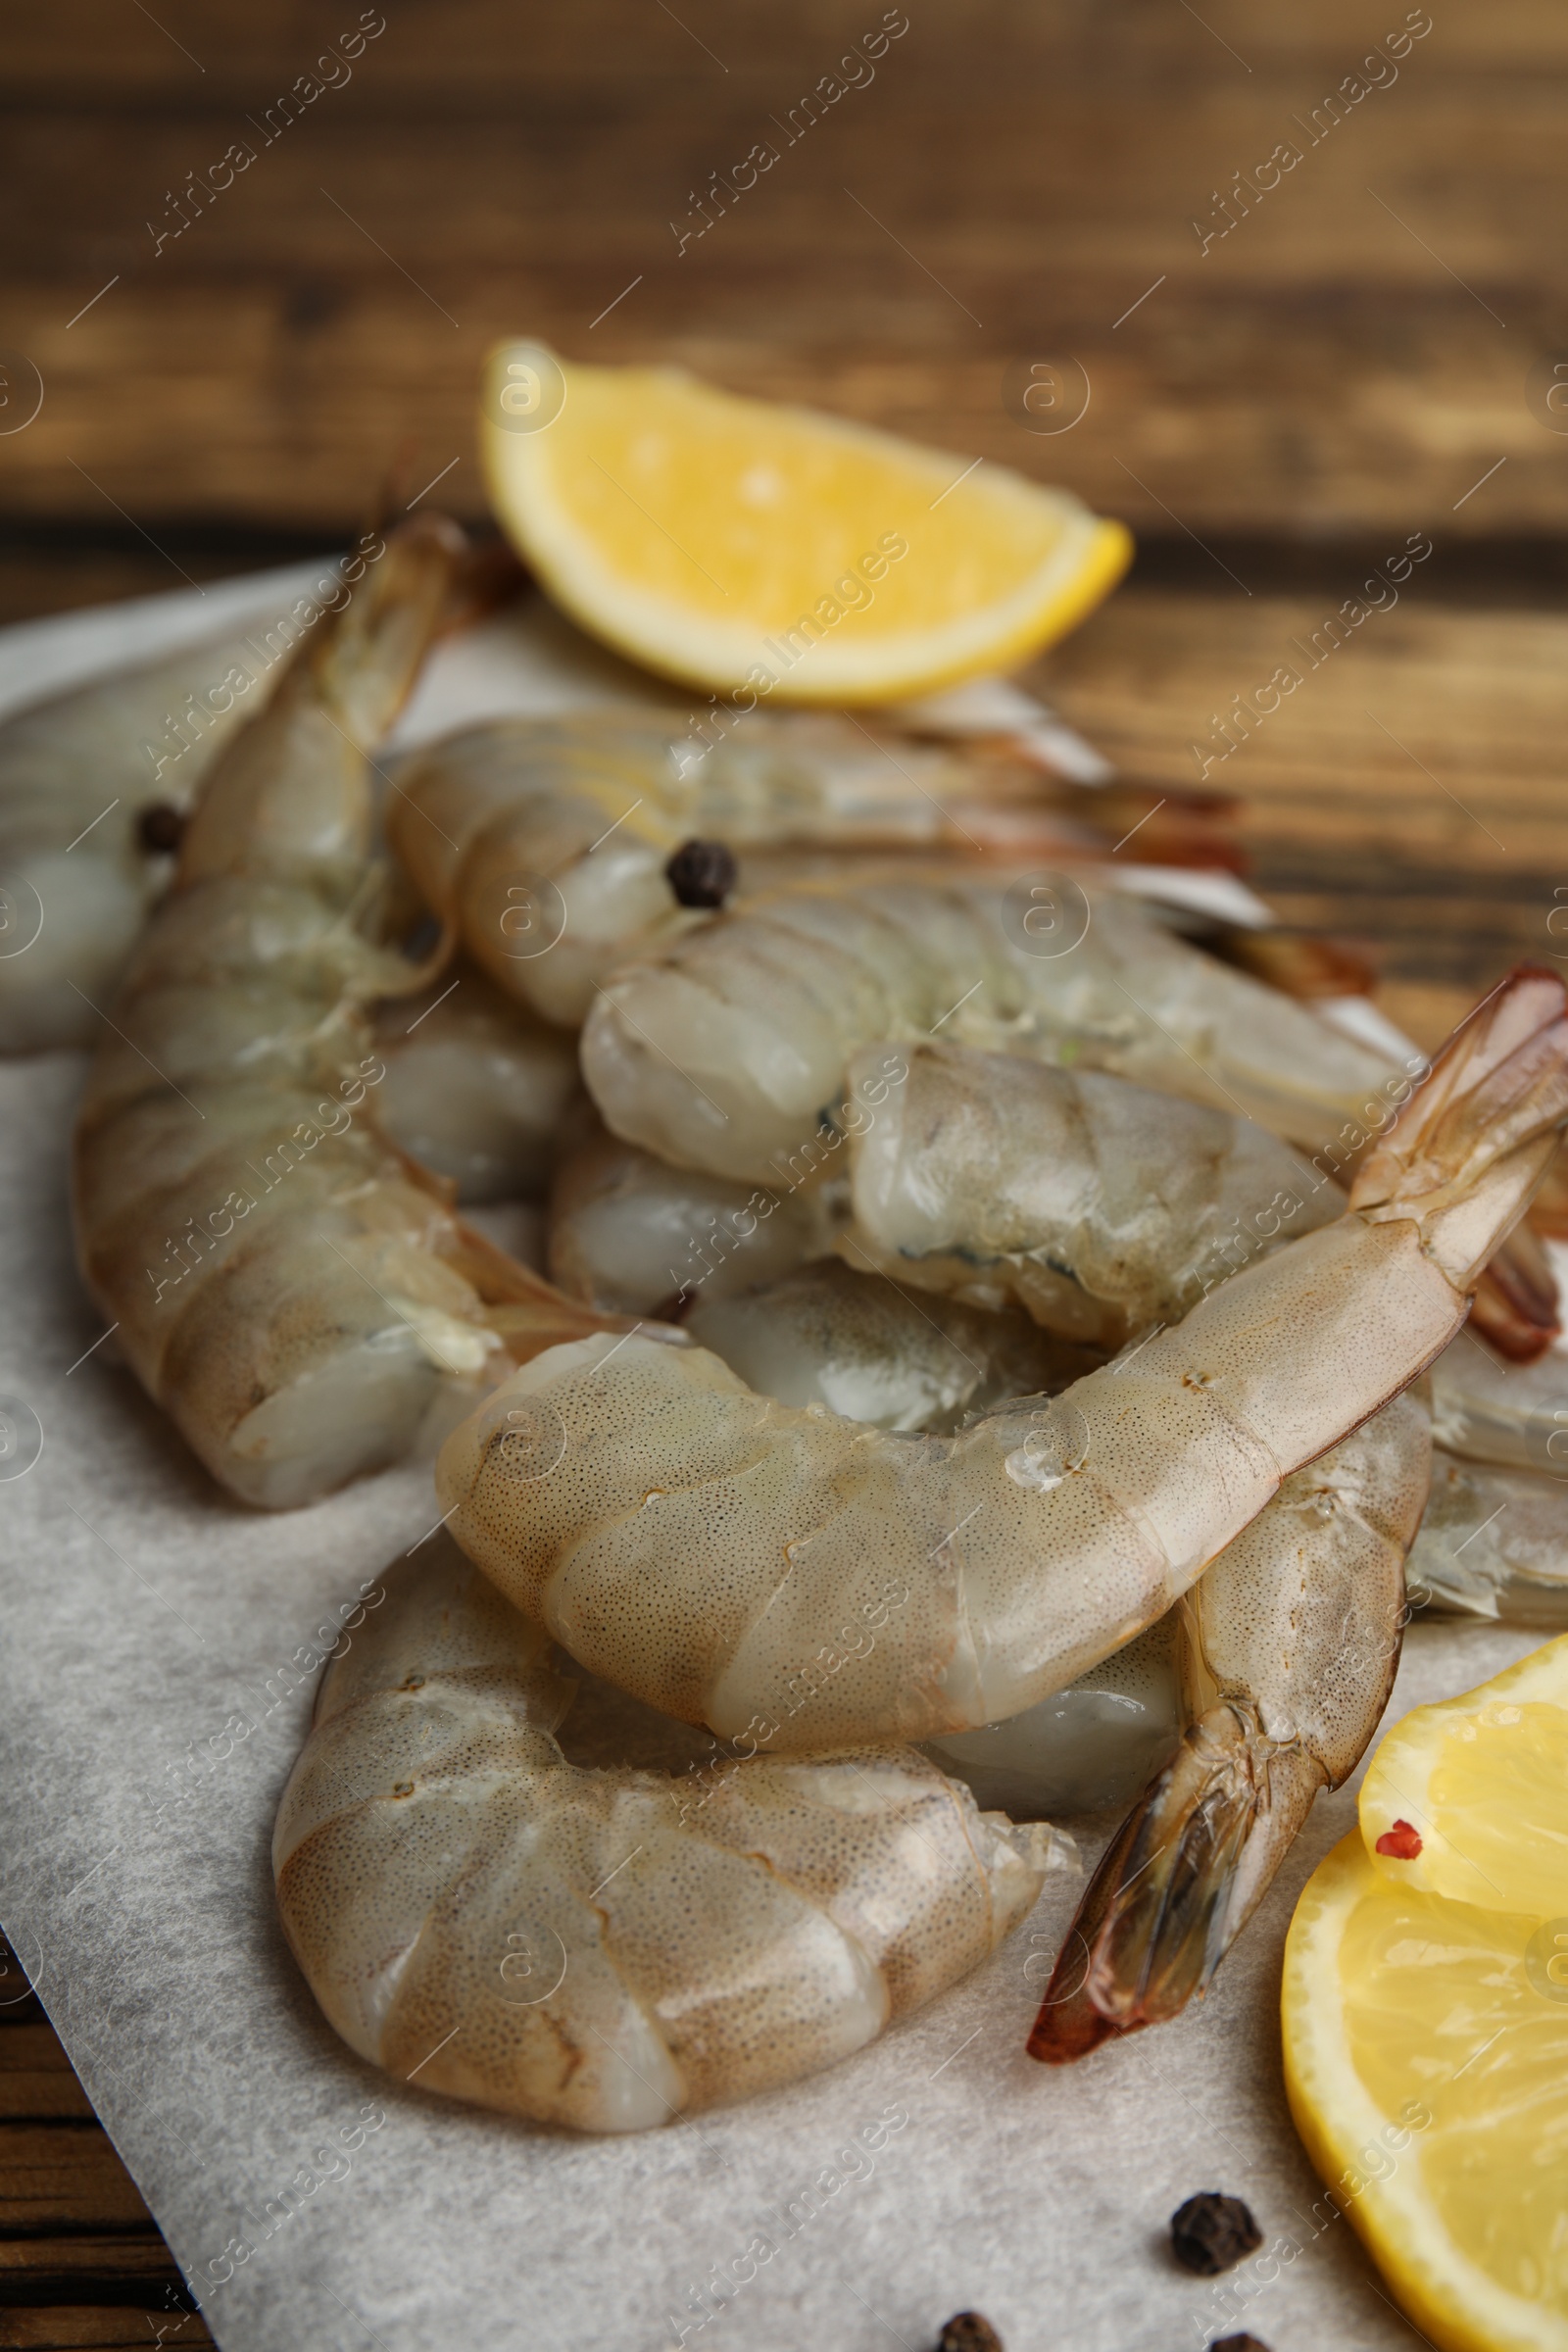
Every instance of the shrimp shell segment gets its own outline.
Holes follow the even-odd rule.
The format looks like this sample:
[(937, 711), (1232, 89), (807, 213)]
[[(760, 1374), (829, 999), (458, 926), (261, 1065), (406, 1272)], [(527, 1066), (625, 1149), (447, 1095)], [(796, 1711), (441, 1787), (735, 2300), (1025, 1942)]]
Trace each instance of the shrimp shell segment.
[(669, 1773), (571, 1766), (553, 1734), (573, 1692), (548, 1666), (549, 1638), (520, 1617), (442, 1536), (389, 1582), (389, 1605), (322, 1679), (314, 1729), (281, 1799), (272, 1853), (286, 1936), (328, 2021), (361, 2055), (428, 2088), (544, 2123), (626, 2132), (778, 2085), (845, 2057), (974, 1968), (1026, 1914), (1063, 1847), (1044, 1826), (1015, 1829), (908, 1748), (864, 1745), (796, 1763), (752, 1756), (702, 1788)]

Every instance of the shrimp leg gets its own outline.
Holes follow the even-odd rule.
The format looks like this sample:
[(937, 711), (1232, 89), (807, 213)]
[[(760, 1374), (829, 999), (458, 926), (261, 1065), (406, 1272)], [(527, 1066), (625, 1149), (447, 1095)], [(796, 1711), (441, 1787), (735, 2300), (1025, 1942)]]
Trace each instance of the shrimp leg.
[(1286, 1479), (1274, 1500), (1215, 1560), (1180, 1605), (1194, 1720), (1172, 1761), (1153, 1779), (1105, 1851), (1063, 1946), (1027, 2047), (1044, 2063), (1070, 2063), (1109, 2036), (1167, 2020), (1203, 1989), (1266, 1890), (1320, 1788), (1341, 1786), (1372, 1739), (1392, 1689), (1405, 1617), (1403, 1564), (1427, 1498), (1431, 1447), (1424, 1410), (1402, 1396), (1312, 1465)]
[(1031, 1908), (1048, 1868), (1064, 1866), (1072, 1849), (1042, 1825), (1018, 1830), (908, 1748), (865, 1744), (791, 1765), (749, 1752), (696, 1775), (570, 1765), (554, 1735), (575, 1689), (549, 1670), (547, 1642), (438, 1534), (413, 1569), (395, 1569), (385, 1608), (325, 1673), (311, 1733), (279, 1804), (272, 1860), (285, 1934), (327, 2019), (357, 2052), (426, 2088), (546, 2123), (598, 2132), (632, 2132), (793, 2080), (846, 2056), (981, 1962)]
[[(437, 1461), (437, 1490), (463, 1547), (585, 1665), (661, 1709), (731, 1735), (762, 1726), (779, 1752), (868, 1735), (930, 1739), (1018, 1713), (1128, 1641), (1174, 1602), (1293, 1474), (1368, 1419), (1425, 1368), (1462, 1323), (1481, 1265), (1523, 1211), (1568, 1117), (1568, 998), (1558, 977), (1524, 967), (1450, 1039), (1431, 1078), (1360, 1171), (1348, 1214), (1251, 1265), (1208, 1295), (1187, 1318), (1046, 1402), (1002, 1403), (953, 1437), (899, 1435), (758, 1396), (710, 1353), (593, 1339), (540, 1354), (452, 1435)], [(561, 1464), (548, 1479), (519, 1481), (503, 1444), (512, 1409), (548, 1415), (561, 1434)]]

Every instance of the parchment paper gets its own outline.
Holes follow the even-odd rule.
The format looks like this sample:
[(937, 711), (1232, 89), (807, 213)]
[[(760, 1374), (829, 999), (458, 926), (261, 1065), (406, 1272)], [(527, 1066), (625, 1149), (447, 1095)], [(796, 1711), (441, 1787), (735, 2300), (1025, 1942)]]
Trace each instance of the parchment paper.
[[(437, 1518), (427, 1467), (402, 1468), (303, 1512), (257, 1516), (223, 1498), (106, 1349), (74, 1271), (63, 1170), (79, 1058), (0, 1064), (0, 1387), (36, 1414), (44, 1449), (24, 1475), (0, 1480), (0, 1916), (96, 2106), (228, 2352), (654, 2352), (678, 2341), (771, 2352), (926, 2352), (951, 2312), (979, 2307), (1014, 2352), (1165, 2352), (1248, 2326), (1277, 2352), (1414, 2344), (1344, 2221), (1333, 2219), (1293, 2133), (1281, 2090), (1277, 2003), (1282, 1937), (1305, 1876), (1354, 1817), (1351, 1791), (1322, 1800), (1207, 2002), (1071, 2070), (1042, 2070), (1021, 2047), (1080, 1883), (1054, 1879), (1037, 1913), (989, 1967), (848, 2064), (778, 2094), (623, 2140), (576, 2140), (479, 2115), (382, 2077), (351, 2056), (319, 2019), (275, 1928), (267, 1849), (277, 1796), (306, 1727), (318, 1661), (362, 1590)], [(84, 674), (228, 616), (186, 596), (28, 628), (0, 639), (0, 706), (48, 675)], [(1170, 2264), (1164, 2225), (1184, 2196), (1211, 2186), (1245, 2195), (1275, 2250), (1220, 2281), (1193, 2280)], [(1412, 1628), (1393, 1711), (1470, 1686), (1532, 1646), (1535, 1638), (1481, 1626)], [(231, 590), (264, 606), (294, 573)]]

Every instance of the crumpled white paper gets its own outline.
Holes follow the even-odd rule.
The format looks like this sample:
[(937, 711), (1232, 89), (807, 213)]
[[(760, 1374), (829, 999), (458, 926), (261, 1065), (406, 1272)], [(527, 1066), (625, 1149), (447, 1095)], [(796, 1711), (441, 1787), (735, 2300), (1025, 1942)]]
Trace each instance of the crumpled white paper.
[[(1071, 2070), (1042, 2070), (1022, 2045), (1081, 1885), (1053, 1878), (1037, 1913), (987, 1968), (845, 2066), (771, 2096), (624, 2140), (576, 2140), (478, 2114), (382, 2077), (348, 2053), (319, 2018), (279, 1936), (267, 1855), (276, 1800), (306, 1727), (318, 1661), (379, 1577), (437, 1518), (428, 1468), (406, 1467), (292, 1515), (253, 1515), (222, 1496), (108, 1350), (74, 1271), (64, 1170), (80, 1059), (0, 1064), (0, 1390), (36, 1417), (43, 1450), (22, 1476), (1, 1476), (0, 1916), (84, 2083), (227, 2352), (466, 2352), (480, 2344), (541, 2352), (657, 2352), (676, 2342), (769, 2352), (925, 2352), (953, 2311), (980, 2308), (1013, 2352), (1167, 2352), (1247, 2327), (1278, 2352), (1405, 2346), (1412, 2340), (1343, 2219), (1334, 2218), (1294, 2136), (1281, 2088), (1277, 2000), (1283, 1936), (1304, 1877), (1354, 1817), (1351, 1792), (1322, 1800), (1207, 2002)], [(0, 708), (46, 679), (110, 665), (229, 616), (183, 596), (0, 637)], [(1266, 2234), (1263, 2254), (1221, 2280), (1192, 2279), (1170, 2263), (1165, 2223), (1182, 2198), (1212, 2186), (1245, 2196)], [(1412, 1629), (1394, 1711), (1478, 1682), (1534, 1644), (1532, 1636), (1478, 1626)], [(425, 693), (441, 726), (484, 704), (471, 641), (456, 711), (438, 676)], [(271, 581), (233, 584), (234, 610), (276, 593)]]

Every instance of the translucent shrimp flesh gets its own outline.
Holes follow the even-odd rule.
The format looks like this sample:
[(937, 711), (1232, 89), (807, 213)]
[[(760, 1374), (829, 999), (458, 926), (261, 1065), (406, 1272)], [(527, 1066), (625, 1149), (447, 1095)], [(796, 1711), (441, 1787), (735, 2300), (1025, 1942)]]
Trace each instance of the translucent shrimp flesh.
[[(438, 1495), (465, 1549), (584, 1664), (663, 1712), (796, 1750), (870, 1735), (929, 1740), (1012, 1715), (1066, 1685), (1161, 1615), (1273, 1496), (1283, 1481), (1360, 1425), (1424, 1370), (1462, 1323), (1481, 1266), (1526, 1206), (1568, 1115), (1568, 1017), (1561, 980), (1525, 967), (1469, 1018), (1396, 1127), (1362, 1162), (1348, 1214), (1240, 1271), (1186, 1316), (1050, 1400), (1003, 1403), (952, 1437), (896, 1434), (758, 1396), (707, 1350), (594, 1338), (538, 1355), (451, 1436), (437, 1460)], [(506, 1435), (530, 1417), (554, 1463), (547, 1476), (508, 1460)]]
[(1435, 1440), (1446, 1450), (1468, 1459), (1500, 1467), (1568, 1477), (1568, 1352), (1555, 1348), (1528, 1363), (1504, 1361), (1467, 1329), (1433, 1365), (1429, 1377)]
[(1183, 1676), (1182, 1602), (1080, 1678), (1014, 1716), (922, 1745), (943, 1770), (963, 1780), (980, 1803), (1001, 1809), (1019, 1820), (1089, 1814), (1128, 1805), (1176, 1749), (1190, 1719)]
[(665, 1159), (735, 1179), (772, 1183), (849, 1113), (845, 1073), (858, 1053), (877, 1041), (923, 1042), (933, 1036), (1073, 1067), (1101, 1070), (1238, 1114), (1343, 1166), (1409, 1093), (1412, 1074), (1333, 1030), (1310, 1009), (1192, 947), (1130, 901), (1056, 878), (1001, 888), (977, 883), (783, 890), (743, 906), (612, 975), (598, 996), (583, 1031), (583, 1074), (609, 1127)]
[(266, 701), (273, 678), (245, 637), (236, 633), (52, 696), (0, 721), (0, 1054), (90, 1045), (101, 1026), (97, 1009), (116, 989), (149, 907), (168, 880), (178, 823), (143, 825), (151, 808), (187, 808), (219, 750)]
[(751, 851), (796, 842), (825, 846), (926, 845), (1026, 857), (1093, 856), (1103, 847), (1093, 830), (1049, 808), (1038, 773), (974, 752), (881, 740), (858, 720), (815, 714), (762, 715), (701, 754), (668, 711), (595, 710), (553, 719), (492, 721), (420, 750), (400, 765), (387, 818), (392, 850), (435, 911), (459, 928), (468, 952), (505, 990), (564, 1026), (579, 1027), (605, 976), (632, 952), (649, 953), (705, 921), (726, 891), (678, 886), (668, 871), (672, 852), (693, 840)]
[[(1069, 1338), (1112, 1349), (1155, 1322), (1177, 1321), (1205, 1292), (1244, 1263), (1343, 1214), (1344, 1196), (1329, 1178), (1250, 1121), (1091, 1071), (1078, 1072), (941, 1042), (907, 1049), (907, 1075), (851, 1134), (853, 1224), (839, 1246), (854, 1266), (873, 1265), (909, 1285), (992, 1307), (1015, 1299), (1040, 1323)], [(884, 1058), (875, 1048), (849, 1064), (846, 1100), (866, 1103)]]
[(459, 1203), (541, 1199), (547, 1194), (556, 1168), (560, 1140), (581, 1093), (573, 1041), (502, 994), (479, 968), (463, 962), (453, 971), (444, 970), (421, 996), (387, 1001), (376, 1021), (375, 1046), (386, 1071), (377, 1099), (377, 1119), (385, 1136), (426, 1169), (454, 1184)]
[(645, 1314), (694, 1297), (709, 1301), (777, 1279), (808, 1259), (827, 1253), (846, 1212), (842, 1188), (829, 1179), (759, 1193), (754, 1187), (673, 1166), (609, 1133), (595, 1116), (574, 1124), (561, 1154), (552, 1191), (549, 1253), (550, 1276), (567, 1295), (604, 1308)]
[(440, 1535), (390, 1577), (384, 1609), (323, 1677), (313, 1731), (283, 1793), (272, 1845), (277, 1893), (287, 1938), (326, 2018), (358, 2053), (425, 2088), (545, 2123), (603, 2132), (633, 2132), (786, 2082), (844, 2058), (983, 1961), (1032, 1906), (1047, 1871), (1071, 1852), (1042, 1825), (1017, 1830), (906, 1746), (858, 1743), (797, 1763), (743, 1752), (692, 1773), (570, 1764), (556, 1734), (575, 1687), (550, 1670), (548, 1642)]
[(1434, 1456), (1431, 1498), (1406, 1568), (1411, 1601), (1441, 1611), (1557, 1631), (1568, 1625), (1568, 1460), (1555, 1471), (1497, 1468), (1436, 1448)]
[(1062, 1948), (1028, 2046), (1045, 2063), (1071, 2062), (1109, 2036), (1167, 2020), (1203, 1989), (1271, 1883), (1319, 1789), (1340, 1786), (1362, 1757), (1391, 1693), (1406, 1616), (1404, 1562), (1427, 1500), (1431, 1447), (1426, 1411), (1400, 1396), (1325, 1455), (1286, 1480), (1270, 1504), (1224, 1549), (1176, 1607), (1188, 1730), (1106, 1847)]
[(216, 1477), (248, 1501), (274, 1506), (299, 1503), (401, 1455), (455, 1397), (468, 1401), (514, 1356), (607, 1321), (568, 1302), (456, 1218), (439, 1184), (383, 1139), (367, 1104), (385, 1068), (371, 1049), (368, 1006), (377, 998), (415, 991), (430, 974), (373, 939), (374, 878), (368, 865), (370, 808), (367, 752), (393, 714), (453, 593), (463, 551), (459, 534), (434, 520), (400, 533), (355, 596), (308, 634), (267, 710), (228, 744), (186, 833), (174, 883), (137, 948), (88, 1078), (74, 1143), (74, 1217), (81, 1272), (136, 1374)]
[(750, 1388), (790, 1407), (816, 1405), (855, 1422), (886, 1430), (955, 1431), (966, 1416), (1005, 1398), (1039, 1395), (1064, 1387), (1097, 1360), (1088, 1350), (1055, 1342), (1015, 1309), (992, 1312), (946, 1299), (918, 1299), (880, 1275), (857, 1273), (838, 1259), (805, 1265), (768, 1285), (712, 1301), (701, 1298), (682, 1324), (692, 1342), (721, 1358)]

